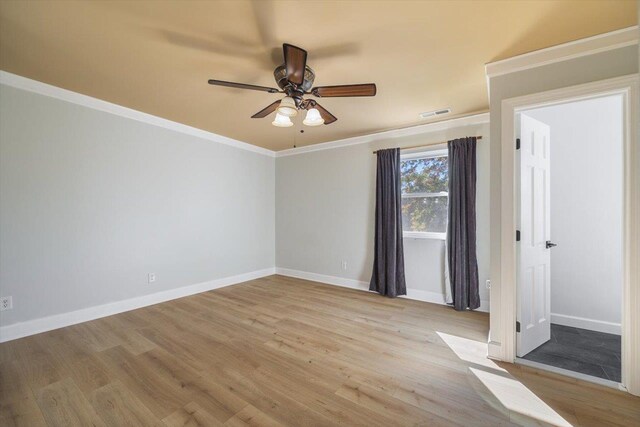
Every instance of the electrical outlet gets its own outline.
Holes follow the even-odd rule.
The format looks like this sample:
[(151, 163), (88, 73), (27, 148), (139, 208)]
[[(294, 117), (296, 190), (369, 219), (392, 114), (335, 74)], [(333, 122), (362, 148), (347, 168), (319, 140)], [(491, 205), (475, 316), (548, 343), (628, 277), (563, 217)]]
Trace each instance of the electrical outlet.
[(154, 273), (149, 273), (148, 276), (148, 283), (152, 283), (156, 281), (156, 274)]
[(7, 297), (0, 297), (0, 311), (9, 310), (13, 308), (12, 299), (11, 295)]
[(486, 287), (487, 289), (491, 289), (491, 282), (490, 280), (486, 280)]
[(347, 270), (347, 261), (345, 260), (343, 260), (341, 264), (341, 268), (344, 270)]

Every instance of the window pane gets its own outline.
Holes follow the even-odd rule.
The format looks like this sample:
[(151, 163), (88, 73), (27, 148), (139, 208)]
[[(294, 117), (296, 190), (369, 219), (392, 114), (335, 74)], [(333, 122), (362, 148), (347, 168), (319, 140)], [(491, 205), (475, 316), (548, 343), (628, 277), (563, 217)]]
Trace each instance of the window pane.
[(436, 232), (445, 233), (447, 228), (448, 200), (448, 196), (438, 196), (434, 197), (424, 197), (402, 198), (402, 211), (403, 231), (409, 231)]
[(446, 155), (441, 157), (437, 157), (422, 159), (403, 160), (401, 163), (402, 187), (402, 193), (436, 193), (444, 191), (448, 191), (448, 163)]

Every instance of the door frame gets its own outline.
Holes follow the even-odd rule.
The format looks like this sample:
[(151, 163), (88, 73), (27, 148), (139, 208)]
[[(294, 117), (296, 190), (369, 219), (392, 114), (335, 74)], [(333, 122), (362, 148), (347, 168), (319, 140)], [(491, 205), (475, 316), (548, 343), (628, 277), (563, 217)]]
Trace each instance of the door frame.
[(501, 108), (501, 196), (500, 219), (501, 228), (500, 247), (500, 285), (491, 296), (491, 312), (498, 312), (491, 319), (490, 329), (497, 332), (496, 337), (493, 333), (489, 347), (489, 357), (513, 363), (516, 358), (516, 313), (517, 309), (516, 256), (516, 176), (515, 123), (516, 113), (529, 109), (612, 95), (622, 95), (623, 101), (623, 257), (622, 346), (622, 374), (621, 389), (640, 396), (640, 266), (631, 261), (640, 259), (640, 138), (638, 133), (640, 129), (639, 116), (639, 74), (625, 76), (502, 100)]

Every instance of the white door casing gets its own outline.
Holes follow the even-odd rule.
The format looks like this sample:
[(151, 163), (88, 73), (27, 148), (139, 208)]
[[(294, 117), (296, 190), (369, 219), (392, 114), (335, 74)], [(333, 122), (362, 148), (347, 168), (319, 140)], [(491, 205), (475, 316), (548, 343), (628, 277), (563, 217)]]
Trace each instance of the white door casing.
[[(640, 265), (637, 261), (640, 257), (640, 74), (623, 76), (520, 96), (501, 100), (501, 125), (498, 137), (500, 148), (500, 187), (498, 239), (499, 248), (498, 261), (492, 270), (491, 305), (491, 329), (488, 350), (490, 358), (512, 363), (516, 361), (517, 277), (516, 237), (518, 200), (516, 192), (517, 185), (516, 152), (515, 146), (517, 113), (530, 109), (604, 96), (620, 94), (623, 98), (624, 115), (624, 226), (622, 338), (622, 376), (621, 389), (640, 396)], [(603, 150), (608, 145), (603, 140)]]
[(522, 357), (539, 346), (550, 340), (550, 249), (546, 247), (550, 239), (550, 126), (521, 113), (520, 118), (520, 149), (516, 154), (519, 165), (519, 187), (520, 193), (518, 230), (520, 230), (520, 240), (517, 245), (517, 267), (518, 301), (517, 320), (520, 325), (520, 331), (517, 335), (516, 352), (518, 357)]

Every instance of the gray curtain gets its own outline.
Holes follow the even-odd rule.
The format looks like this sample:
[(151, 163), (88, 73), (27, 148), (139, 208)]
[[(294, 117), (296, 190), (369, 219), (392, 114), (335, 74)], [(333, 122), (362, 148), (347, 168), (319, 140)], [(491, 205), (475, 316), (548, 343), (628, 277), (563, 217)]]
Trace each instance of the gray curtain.
[(475, 309), (480, 306), (477, 262), (476, 253), (476, 137), (468, 137), (454, 140), (448, 142), (448, 169), (449, 191), (449, 205), (447, 239), (447, 259), (449, 270), (453, 306), (456, 310)]
[(369, 289), (386, 296), (393, 297), (400, 295), (406, 295), (406, 285), (405, 281), (402, 230), (400, 151), (401, 150), (397, 148), (377, 151), (376, 201), (375, 212), (375, 238), (373, 271)]

